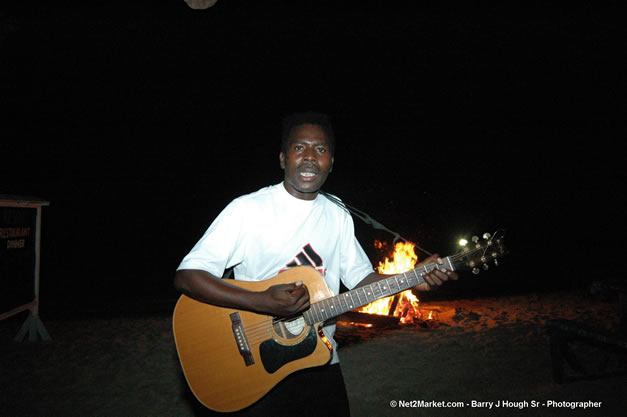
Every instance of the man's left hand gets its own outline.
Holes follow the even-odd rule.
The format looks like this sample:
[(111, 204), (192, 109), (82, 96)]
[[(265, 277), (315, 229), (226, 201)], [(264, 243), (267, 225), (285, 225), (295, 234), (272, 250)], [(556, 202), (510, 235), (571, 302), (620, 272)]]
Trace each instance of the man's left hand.
[[(457, 280), (459, 275), (455, 272), (444, 268), (435, 268), (429, 272), (424, 274), (423, 277), (426, 282), (415, 287), (416, 289), (422, 291), (428, 291), (436, 289), (448, 280)], [(426, 264), (433, 263), (442, 264), (443, 262), (439, 255), (434, 254), (416, 266), (419, 267)]]

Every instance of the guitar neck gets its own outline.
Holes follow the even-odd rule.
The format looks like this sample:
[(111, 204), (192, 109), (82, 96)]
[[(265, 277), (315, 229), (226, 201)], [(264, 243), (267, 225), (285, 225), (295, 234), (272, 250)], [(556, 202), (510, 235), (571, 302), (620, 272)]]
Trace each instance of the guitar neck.
[(379, 299), (391, 296), (425, 282), (422, 275), (434, 269), (445, 268), (449, 270), (454, 270), (454, 262), (450, 257), (442, 258), (443, 264), (431, 263), (423, 265), (415, 269), (383, 279), (373, 283), (312, 304), (309, 309), (303, 315), (307, 323), (311, 325), (315, 323), (322, 322), (354, 309), (361, 307)]

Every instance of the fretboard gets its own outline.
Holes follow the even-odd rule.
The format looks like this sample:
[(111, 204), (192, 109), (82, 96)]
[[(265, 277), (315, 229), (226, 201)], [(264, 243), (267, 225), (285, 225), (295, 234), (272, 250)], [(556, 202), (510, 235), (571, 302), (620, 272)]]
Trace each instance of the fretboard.
[(422, 275), (434, 269), (445, 268), (449, 270), (454, 270), (453, 264), (449, 257), (442, 259), (444, 264), (430, 263), (409, 271), (380, 280), (374, 283), (345, 292), (339, 295), (322, 300), (312, 304), (309, 309), (303, 315), (307, 323), (311, 325), (315, 323), (322, 322), (354, 309), (361, 307), (379, 299), (391, 296), (425, 282)]

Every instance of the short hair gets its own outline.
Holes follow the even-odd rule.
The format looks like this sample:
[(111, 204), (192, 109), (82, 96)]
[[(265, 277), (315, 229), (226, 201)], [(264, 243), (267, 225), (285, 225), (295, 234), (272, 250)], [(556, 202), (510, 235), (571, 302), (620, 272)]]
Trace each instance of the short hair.
[(331, 155), (334, 155), (335, 151), (335, 138), (333, 128), (329, 116), (325, 114), (311, 111), (306, 112), (295, 113), (285, 116), (282, 121), (281, 151), (286, 153), (289, 142), (289, 138), (292, 130), (297, 127), (305, 124), (309, 124), (319, 126), (326, 134)]

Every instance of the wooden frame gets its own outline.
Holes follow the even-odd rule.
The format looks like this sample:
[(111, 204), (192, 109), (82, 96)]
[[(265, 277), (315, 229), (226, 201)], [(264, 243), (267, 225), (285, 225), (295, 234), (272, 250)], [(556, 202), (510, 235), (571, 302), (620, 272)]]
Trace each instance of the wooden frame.
[(38, 337), (44, 340), (50, 340), (50, 337), (39, 317), (39, 295), (40, 273), (41, 226), (42, 206), (49, 206), (50, 202), (34, 197), (26, 197), (6, 195), (0, 195), (0, 207), (29, 208), (36, 208), (35, 241), (34, 285), (34, 299), (31, 301), (6, 312), (0, 313), (0, 320), (3, 320), (27, 310), (31, 312), (14, 339), (17, 341), (23, 341), (28, 334), (28, 341), (35, 341)]

